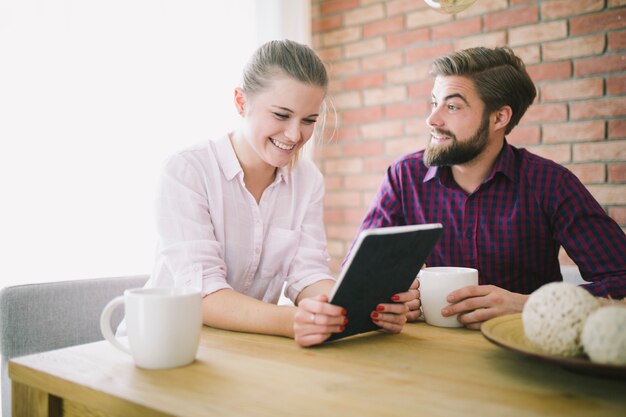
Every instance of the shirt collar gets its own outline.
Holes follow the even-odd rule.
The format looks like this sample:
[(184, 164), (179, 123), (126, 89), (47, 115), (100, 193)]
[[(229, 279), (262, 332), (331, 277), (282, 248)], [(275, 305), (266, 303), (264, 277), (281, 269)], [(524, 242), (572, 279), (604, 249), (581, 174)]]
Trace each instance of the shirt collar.
[[(499, 172), (508, 177), (511, 181), (516, 182), (518, 181), (518, 172), (515, 168), (515, 156), (513, 148), (505, 139), (504, 141), (503, 148), (497, 158), (492, 171), (485, 181), (486, 182), (491, 180)], [(442, 167), (432, 166), (429, 167), (423, 180), (424, 183), (436, 178), (442, 179), (443, 172), (449, 172), (449, 167)]]
[[(226, 134), (217, 141), (215, 146), (217, 158), (222, 168), (224, 174), (227, 180), (231, 180), (239, 174), (243, 175), (243, 170), (236, 155), (228, 134)], [(289, 183), (289, 169), (286, 167), (280, 167), (277, 171), (274, 183), (282, 182)]]

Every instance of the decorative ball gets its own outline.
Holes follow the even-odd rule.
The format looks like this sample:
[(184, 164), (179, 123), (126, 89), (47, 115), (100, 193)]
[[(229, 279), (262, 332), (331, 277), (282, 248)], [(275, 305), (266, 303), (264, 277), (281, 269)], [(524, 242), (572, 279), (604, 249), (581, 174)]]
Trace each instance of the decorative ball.
[(554, 282), (542, 286), (530, 295), (522, 311), (522, 319), (525, 335), (535, 346), (549, 354), (564, 356), (574, 356), (582, 354), (582, 346), (580, 338), (585, 322), (590, 313), (599, 307), (599, 301), (586, 290), (571, 283), (563, 282)]
[(588, 317), (583, 329), (581, 337), (583, 347), (592, 362), (615, 365), (626, 365), (626, 306), (611, 305), (598, 308)]

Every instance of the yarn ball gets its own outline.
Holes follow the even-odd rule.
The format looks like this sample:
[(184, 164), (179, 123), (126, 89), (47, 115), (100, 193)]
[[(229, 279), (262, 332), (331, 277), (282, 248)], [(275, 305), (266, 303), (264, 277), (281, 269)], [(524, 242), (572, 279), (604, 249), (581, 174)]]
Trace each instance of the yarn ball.
[(582, 354), (581, 334), (586, 320), (590, 313), (599, 307), (599, 303), (596, 298), (584, 289), (571, 283), (563, 282), (555, 282), (546, 284), (539, 288), (530, 295), (522, 311), (522, 317), (524, 332), (531, 343), (548, 354), (563, 356), (576, 356)]
[(583, 347), (592, 362), (604, 364), (617, 365), (626, 365), (626, 307), (615, 305), (601, 307), (596, 310), (588, 317), (583, 329), (581, 337)]

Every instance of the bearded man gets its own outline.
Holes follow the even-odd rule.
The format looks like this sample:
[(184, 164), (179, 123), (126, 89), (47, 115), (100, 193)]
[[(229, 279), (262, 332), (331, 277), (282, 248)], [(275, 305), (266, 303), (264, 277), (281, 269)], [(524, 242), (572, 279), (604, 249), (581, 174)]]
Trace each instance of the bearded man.
[[(425, 263), (429, 266), (452, 266), (476, 268), (479, 272), (479, 285), (466, 287), (448, 294), (450, 305), (441, 311), (444, 316), (459, 314), (458, 320), (468, 328), (478, 329), (483, 322), (494, 317), (522, 311), (529, 294), (544, 284), (562, 279), (558, 257), (561, 246), (578, 266), (585, 281), (583, 287), (594, 295), (620, 299), (626, 297), (626, 236), (617, 223), (609, 217), (580, 181), (565, 167), (507, 143), (506, 136), (518, 123), (536, 96), (536, 89), (521, 59), (508, 48), (478, 48), (463, 50), (435, 59), (430, 72), (435, 78), (432, 93), (431, 113), (426, 120), (432, 138), (425, 150), (406, 155), (390, 166), (374, 201), (358, 230), (408, 224), (443, 223), (443, 236)], [(409, 321), (419, 318), (419, 298), (409, 304)], [(416, 279), (412, 289), (417, 290), (419, 284)]]

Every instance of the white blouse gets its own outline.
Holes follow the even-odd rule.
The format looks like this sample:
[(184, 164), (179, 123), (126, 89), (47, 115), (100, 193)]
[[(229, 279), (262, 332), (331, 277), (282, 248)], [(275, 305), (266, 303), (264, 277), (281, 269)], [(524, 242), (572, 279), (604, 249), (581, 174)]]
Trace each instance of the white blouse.
[(312, 161), (302, 157), (291, 171), (286, 168), (279, 168), (275, 180), (264, 192), (259, 204), (244, 186), (244, 175), (228, 136), (228, 134), (216, 141), (210, 141), (176, 153), (165, 164), (159, 187), (156, 205), (158, 241), (156, 265), (146, 287), (189, 286), (199, 288), (204, 296), (227, 287), (265, 302), (277, 303), (286, 281), (285, 294), (293, 302), (304, 288), (320, 280), (331, 279), (323, 220), (323, 205), (324, 185), (322, 175)]

